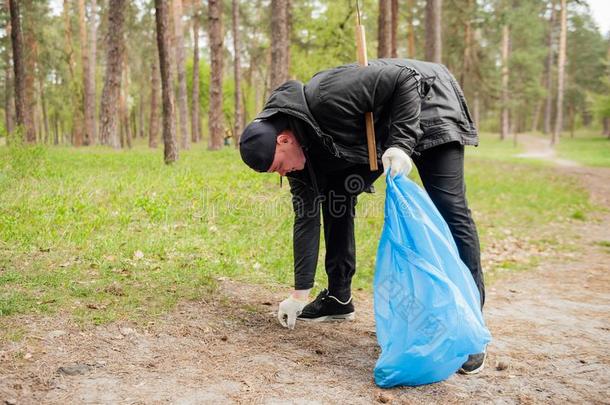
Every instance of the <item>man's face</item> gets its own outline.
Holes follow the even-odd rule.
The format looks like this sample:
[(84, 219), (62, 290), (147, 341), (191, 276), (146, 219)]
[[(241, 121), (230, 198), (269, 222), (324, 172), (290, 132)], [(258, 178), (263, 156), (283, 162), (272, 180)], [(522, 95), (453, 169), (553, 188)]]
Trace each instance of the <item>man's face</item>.
[(273, 161), (268, 171), (269, 172), (276, 172), (283, 176), (290, 172), (294, 171), (303, 170), (306, 160), (302, 149), (298, 141), (292, 132), (287, 129), (278, 134), (276, 141), (276, 149)]

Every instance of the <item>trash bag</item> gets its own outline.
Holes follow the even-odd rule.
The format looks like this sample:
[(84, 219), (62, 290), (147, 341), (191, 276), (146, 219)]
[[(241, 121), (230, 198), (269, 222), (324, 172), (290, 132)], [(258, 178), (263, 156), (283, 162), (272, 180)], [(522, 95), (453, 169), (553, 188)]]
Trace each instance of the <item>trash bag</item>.
[(374, 285), (374, 305), (377, 337), (381, 353), (374, 370), (374, 377), (377, 385), (384, 388), (400, 385), (412, 386), (442, 381), (456, 372), (467, 359), (468, 355), (483, 352), (491, 336), (484, 323), (480, 306), (480, 295), (470, 271), (462, 261), (448, 226), (424, 190), (406, 177), (399, 175), (393, 178), (387, 175), (387, 182), (384, 225), (378, 249)]

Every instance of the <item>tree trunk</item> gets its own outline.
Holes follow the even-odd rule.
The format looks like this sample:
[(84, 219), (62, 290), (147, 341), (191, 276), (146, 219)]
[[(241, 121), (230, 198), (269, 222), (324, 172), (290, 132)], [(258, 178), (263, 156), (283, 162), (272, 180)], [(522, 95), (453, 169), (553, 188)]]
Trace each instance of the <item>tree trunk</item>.
[[(610, 117), (606, 117), (602, 120), (603, 126), (603, 135), (606, 135), (610, 140)], [(608, 48), (608, 53), (606, 57), (606, 71), (608, 80), (610, 83), (610, 45)]]
[(106, 47), (106, 70), (102, 95), (100, 121), (100, 139), (101, 143), (116, 148), (120, 148), (120, 127), (119, 108), (122, 73), (122, 61), (124, 46), (123, 30), (124, 28), (124, 16), (125, 0), (109, 0), (108, 6), (109, 10), (108, 31)]
[[(223, 54), (222, 1), (220, 0), (208, 0), (209, 30), (209, 37), (211, 61), (210, 100), (209, 121), (209, 132), (210, 136), (209, 145), (209, 149), (216, 150), (222, 148), (224, 136), (223, 115), (222, 107), (223, 103), (222, 84)], [(272, 0), (272, 4), (278, 1)]]
[(548, 135), (552, 130), (552, 121), (553, 81), (553, 65), (554, 59), (553, 50), (555, 23), (556, 16), (555, 5), (555, 1), (551, 1), (551, 13), (549, 23), (549, 31), (547, 39), (547, 43), (548, 51), (545, 70), (546, 76), (546, 85), (547, 93), (545, 103), (545, 105), (543, 132)]
[[(78, 0), (79, 22), (79, 28), (81, 51), (82, 64), (83, 96), (83, 101), (82, 103), (84, 120), (83, 145), (89, 145), (93, 144), (95, 123), (94, 119), (95, 111), (95, 89), (92, 89), (91, 75), (90, 71), (93, 67), (90, 63), (91, 52), (88, 48), (89, 44), (87, 37), (87, 26), (85, 4), (85, 0)], [(94, 10), (92, 7), (91, 14), (91, 19), (94, 20)]]
[(556, 115), (555, 125), (551, 141), (551, 145), (555, 145), (558, 141), (563, 127), (563, 109), (564, 87), (565, 83), (564, 78), (565, 73), (566, 57), (567, 29), (567, 19), (566, 0), (561, 0), (560, 25), (561, 23), (558, 62), (557, 98)]
[(476, 128), (479, 128), (480, 118), (480, 96), (478, 91), (477, 90), (474, 94), (474, 99), (473, 104), (474, 102), (473, 113), (473, 117), (474, 123)]
[[(11, 71), (13, 68), (11, 61), (11, 48), (7, 47), (4, 54), (5, 58), (5, 98), (4, 102), (5, 120), (5, 125), (7, 134), (11, 134), (13, 132), (14, 122), (14, 109), (15, 105), (14, 100), (14, 93), (12, 76)], [(9, 19), (5, 28), (7, 37), (11, 38), (11, 24)], [(7, 0), (6, 4), (7, 12), (10, 7)]]
[(234, 145), (237, 149), (239, 142), (239, 138), (243, 129), (243, 107), (242, 100), (241, 77), (241, 58), (240, 51), (241, 53), (239, 26), (239, 5), (238, 0), (232, 0), (233, 27), (234, 51), (235, 54), (234, 61), (235, 101), (234, 143)]
[[(36, 142), (38, 133), (35, 118), (35, 114), (37, 101), (36, 92), (36, 81), (38, 45), (35, 28), (37, 22), (32, 19), (24, 19), (22, 23), (24, 47), (24, 63), (26, 100), (28, 104), (26, 108), (28, 112), (29, 124), (26, 129), (30, 132), (30, 136), (33, 142)], [(33, 0), (21, 0), (21, 4), (28, 10), (34, 10), (35, 5)], [(27, 15), (28, 13), (22, 14)]]
[(273, 90), (286, 81), (289, 77), (289, 19), (288, 2), (284, 0), (271, 0), (271, 56), (270, 79), (269, 90)]
[(391, 58), (398, 58), (398, 52), (397, 47), (398, 39), (397, 37), (398, 33), (399, 7), (398, 0), (391, 0)]
[(432, 62), (441, 63), (442, 57), (442, 0), (427, 0), (426, 5), (425, 31), (426, 35), (425, 46), (425, 59)]
[(122, 74), (123, 75), (122, 84), (120, 91), (119, 117), (121, 124), (120, 124), (122, 128), (121, 135), (126, 142), (120, 147), (127, 146), (130, 150), (132, 145), (131, 140), (136, 136), (132, 134), (130, 122), (130, 112), (126, 100), (129, 90), (129, 68), (125, 57), (123, 59), (124, 66)]
[(168, 23), (169, 25), (168, 5), (166, 0), (155, 0), (157, 35), (157, 42), (159, 54), (159, 63), (161, 75), (163, 106), (163, 129), (164, 151), (164, 160), (166, 164), (174, 163), (178, 158), (178, 151), (176, 139), (172, 83), (170, 65), (169, 32)]
[(502, 28), (502, 50), (501, 54), (502, 58), (501, 83), (501, 111), (500, 134), (500, 139), (504, 140), (508, 137), (510, 132), (509, 113), (509, 74), (510, 76), (509, 63), (510, 37), (510, 29), (508, 25), (504, 25)]
[(84, 95), (86, 96), (85, 103), (85, 120), (90, 127), (88, 130), (90, 146), (98, 142), (97, 137), (97, 125), (96, 80), (97, 40), (97, 24), (96, 20), (97, 10), (97, 0), (90, 0), (89, 31), (89, 44), (88, 48), (89, 54), (89, 65), (86, 90), (90, 91)]
[(4, 105), (5, 117), (5, 127), (8, 135), (13, 132), (14, 122), (13, 120), (14, 116), (14, 95), (12, 83), (12, 74), (11, 76), (12, 65), (9, 60), (10, 56), (8, 49), (6, 55), (5, 82), (5, 101)]
[(194, 2), (193, 25), (193, 66), (192, 89), (192, 100), (191, 107), (192, 105), (191, 118), (191, 135), (193, 144), (201, 139), (200, 128), (200, 91), (199, 76), (200, 72), (199, 59), (199, 32), (200, 34), (199, 26), (200, 18), (198, 2)]
[(174, 33), (176, 56), (176, 67), (178, 83), (177, 104), (179, 116), (179, 130), (180, 148), (189, 150), (190, 138), (188, 131), (188, 110), (185, 62), (184, 39), (183, 26), (182, 21), (183, 15), (182, 0), (173, 0)]
[(40, 100), (42, 116), (42, 122), (44, 130), (45, 139), (49, 137), (49, 127), (47, 111), (46, 100), (44, 88), (44, 80), (39, 76), (39, 86)]
[(53, 144), (56, 145), (60, 144), (59, 143), (59, 122), (57, 114), (54, 114), (53, 117), (54, 136), (54, 140)]
[(76, 76), (76, 64), (71, 23), (70, 10), (70, 2), (67, 0), (63, 0), (63, 7), (64, 31), (64, 50), (70, 76), (70, 92), (72, 100), (72, 115), (73, 119), (72, 134), (73, 144), (77, 147), (82, 146), (84, 138), (83, 134), (84, 128), (84, 119), (81, 93), (81, 89)]
[(378, 46), (377, 50), (378, 58), (386, 58), (391, 56), (392, 27), (391, 0), (379, 0), (378, 27)]
[(415, 43), (415, 32), (414, 23), (415, 7), (415, 3), (414, 5), (415, 0), (408, 0), (407, 4), (408, 6), (408, 23), (407, 27), (408, 53), (407, 57), (411, 58), (415, 58), (416, 54)]
[(151, 74), (151, 96), (149, 136), (149, 148), (156, 148), (158, 143), (159, 117), (160, 82), (158, 60), (158, 55), (153, 55), (152, 69)]
[(462, 67), (460, 77), (460, 83), (465, 93), (466, 94), (470, 94), (471, 88), (471, 79), (473, 78), (474, 66), (474, 42), (471, 18), (476, 14), (475, 4), (474, 0), (467, 0), (467, 5), (464, 26), (464, 45), (462, 61)]
[(569, 109), (569, 116), (570, 134), (571, 138), (574, 138), (575, 126), (575, 109), (573, 104), (570, 104)]
[(140, 86), (140, 93), (138, 105), (138, 138), (145, 138), (145, 123), (144, 118), (145, 102), (145, 98), (144, 94), (145, 94), (144, 86)]
[(533, 132), (537, 131), (539, 125), (540, 117), (542, 114), (543, 102), (544, 101), (540, 100), (536, 103), (535, 109), (534, 107), (534, 112), (532, 120), (531, 131)]
[(24, 130), (26, 143), (34, 143), (36, 140), (36, 135), (33, 126), (29, 99), (27, 99), (26, 84), (26, 75), (24, 63), (23, 38), (21, 27), (19, 4), (19, 0), (9, 0), (9, 4), (11, 19), (11, 36), (15, 89), (16, 123)]

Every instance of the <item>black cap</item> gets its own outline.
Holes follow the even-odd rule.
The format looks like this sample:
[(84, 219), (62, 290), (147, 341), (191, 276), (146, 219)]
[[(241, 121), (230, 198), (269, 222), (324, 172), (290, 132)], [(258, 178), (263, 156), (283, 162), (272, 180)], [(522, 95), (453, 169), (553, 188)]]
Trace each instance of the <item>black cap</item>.
[(277, 135), (288, 127), (288, 120), (281, 114), (276, 114), (268, 119), (256, 119), (245, 128), (240, 138), (239, 147), (242, 160), (251, 168), (259, 172), (267, 172), (273, 162), (275, 154)]

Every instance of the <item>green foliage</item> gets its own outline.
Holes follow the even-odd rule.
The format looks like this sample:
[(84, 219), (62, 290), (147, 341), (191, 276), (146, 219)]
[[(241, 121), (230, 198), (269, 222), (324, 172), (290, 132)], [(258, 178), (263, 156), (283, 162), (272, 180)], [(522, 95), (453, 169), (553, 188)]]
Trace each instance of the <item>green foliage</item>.
[[(355, 23), (355, 6), (353, 2), (344, 0), (327, 3), (323, 5), (316, 1), (306, 1), (296, 10), (293, 17), (296, 28), (293, 32), (293, 39), (291, 49), (291, 73), (300, 80), (307, 81), (317, 72), (331, 67), (354, 62), (356, 58), (355, 35), (354, 27)], [(375, 53), (374, 40), (369, 42), (367, 50), (372, 58)], [(366, 10), (375, 10), (375, 6), (371, 4), (364, 4)], [(374, 39), (372, 27), (368, 25), (370, 39)], [(370, 18), (366, 21), (372, 22)]]
[(599, 119), (610, 118), (610, 95), (604, 95), (598, 94), (600, 95), (593, 94), (591, 96), (593, 101), (592, 103), (593, 111)]
[(568, 78), (566, 92), (566, 105), (570, 105), (578, 110), (587, 111), (590, 105), (587, 98), (587, 94), (599, 94), (603, 97), (608, 92), (600, 92), (603, 87), (603, 81), (607, 77), (605, 59), (609, 44), (602, 36), (590, 13), (575, 9), (570, 16), (570, 26), (568, 34), (567, 65), (567, 72)]

